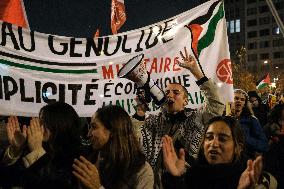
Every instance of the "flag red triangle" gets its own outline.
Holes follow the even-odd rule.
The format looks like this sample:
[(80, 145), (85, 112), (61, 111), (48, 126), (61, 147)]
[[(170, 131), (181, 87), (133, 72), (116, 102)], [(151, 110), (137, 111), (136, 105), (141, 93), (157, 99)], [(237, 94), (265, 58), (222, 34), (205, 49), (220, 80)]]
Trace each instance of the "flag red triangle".
[(269, 72), (264, 79), (263, 82), (270, 84), (270, 77)]

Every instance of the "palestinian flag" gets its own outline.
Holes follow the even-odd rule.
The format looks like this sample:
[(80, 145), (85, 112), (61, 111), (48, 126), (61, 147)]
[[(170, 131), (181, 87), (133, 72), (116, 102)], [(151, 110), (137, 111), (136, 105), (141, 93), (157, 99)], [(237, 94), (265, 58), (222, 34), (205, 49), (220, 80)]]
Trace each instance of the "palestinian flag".
[(28, 28), (28, 21), (27, 19), (24, 4), (25, 3), (21, 0), (1, 0), (0, 3), (0, 20), (2, 20), (9, 23), (26, 28)]
[[(202, 8), (200, 6), (200, 15), (199, 15), (184, 26), (191, 32), (191, 39), (190, 43), (191, 49), (196, 59), (203, 74), (208, 76), (218, 83), (220, 94), (224, 94), (223, 98), (225, 102), (232, 102), (234, 97), (233, 88), (233, 80), (231, 64), (229, 48), (226, 22), (225, 18), (224, 5), (223, 1), (219, 0), (208, 1)], [(216, 66), (216, 69), (207, 69), (213, 66)]]
[(259, 89), (262, 89), (269, 85), (270, 85), (270, 77), (269, 73), (265, 75), (256, 83), (257, 87), (255, 88)]
[[(223, 18), (224, 18), (224, 14), (223, 3), (219, 3), (222, 1), (215, 1), (210, 7), (207, 13), (207, 14), (198, 17), (189, 23), (186, 27), (191, 30), (192, 38), (191, 46), (194, 53), (197, 59), (200, 55), (201, 51), (207, 47), (213, 42), (215, 35), (216, 28), (219, 21)], [(207, 30), (205, 31), (207, 32), (202, 35), (201, 35), (204, 31), (202, 30)], [(214, 13), (214, 11), (217, 7), (217, 12)]]

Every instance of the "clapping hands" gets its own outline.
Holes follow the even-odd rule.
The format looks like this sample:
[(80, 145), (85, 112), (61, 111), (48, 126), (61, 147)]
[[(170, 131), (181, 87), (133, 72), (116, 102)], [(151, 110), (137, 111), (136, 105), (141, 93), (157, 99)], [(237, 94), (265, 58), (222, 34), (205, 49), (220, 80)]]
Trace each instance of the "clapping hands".
[(30, 122), (30, 126), (27, 128), (27, 132), (28, 140), (27, 138), (28, 146), (31, 152), (39, 149), (42, 148), (42, 144), (43, 140), (44, 129), (42, 125), (40, 125), (39, 118), (32, 118)]
[(99, 174), (98, 170), (95, 165), (82, 156), (80, 156), (80, 158), (74, 160), (74, 164), (71, 166), (73, 167), (75, 171), (72, 172), (82, 183), (87, 189), (97, 189), (101, 186)]
[(22, 129), (21, 131), (20, 126), (17, 116), (10, 116), (8, 119), (7, 127), (6, 128), (7, 132), (8, 140), (10, 144), (13, 149), (13, 150), (18, 151), (23, 148), (24, 145), (27, 137), (27, 128), (25, 124)]
[(9, 142), (15, 154), (21, 153), (20, 152), (24, 145), (26, 141), (31, 152), (38, 149), (42, 148), (43, 135), (44, 131), (43, 126), (40, 125), (39, 120), (38, 118), (32, 118), (30, 122), (30, 126), (23, 125), (22, 130), (20, 128), (20, 124), (17, 117), (15, 116), (10, 116), (8, 119), (7, 127), (6, 128)]
[(174, 176), (180, 176), (184, 173), (185, 169), (185, 153), (183, 149), (182, 148), (179, 152), (179, 158), (176, 153), (173, 145), (172, 138), (167, 135), (165, 135), (162, 139), (163, 144), (162, 148), (163, 152), (163, 160), (165, 168)]
[(254, 160), (248, 160), (247, 163), (247, 167), (245, 171), (242, 174), (239, 180), (239, 182), (238, 189), (243, 189), (254, 188), (257, 184), (259, 180), (262, 170), (263, 163), (262, 162), (262, 158), (263, 157), (259, 156)]

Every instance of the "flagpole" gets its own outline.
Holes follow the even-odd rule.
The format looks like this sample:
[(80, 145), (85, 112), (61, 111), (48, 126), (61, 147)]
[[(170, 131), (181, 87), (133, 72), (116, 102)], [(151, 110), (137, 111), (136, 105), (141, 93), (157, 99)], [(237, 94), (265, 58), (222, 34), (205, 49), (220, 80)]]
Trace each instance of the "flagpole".
[(196, 60), (197, 60), (197, 62), (201, 71), (202, 72), (203, 76), (206, 76), (200, 63), (198, 56), (194, 53), (193, 48), (192, 50), (194, 55)]
[(282, 33), (282, 34), (284, 38), (284, 27), (283, 23), (280, 18), (278, 13), (272, 1), (273, 0), (266, 0), (266, 4), (267, 3), (270, 10), (279, 28), (281, 33)]

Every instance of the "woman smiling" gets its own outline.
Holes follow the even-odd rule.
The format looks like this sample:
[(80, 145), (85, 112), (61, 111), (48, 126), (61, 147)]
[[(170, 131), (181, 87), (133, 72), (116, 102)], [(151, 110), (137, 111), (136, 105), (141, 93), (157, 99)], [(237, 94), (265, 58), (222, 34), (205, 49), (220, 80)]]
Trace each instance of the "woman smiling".
[(141, 151), (130, 117), (124, 109), (118, 106), (109, 105), (99, 109), (93, 116), (91, 120), (91, 127), (88, 134), (92, 143), (93, 149), (99, 151), (99, 157), (96, 166), (83, 157), (81, 155), (80, 159), (75, 159), (73, 166), (74, 169), (73, 174), (81, 181), (85, 188), (92, 189), (97, 189), (101, 187), (108, 189), (124, 189), (128, 188), (145, 189), (149, 189), (153, 188), (154, 182), (154, 178), (152, 168), (146, 161), (144, 156)]

